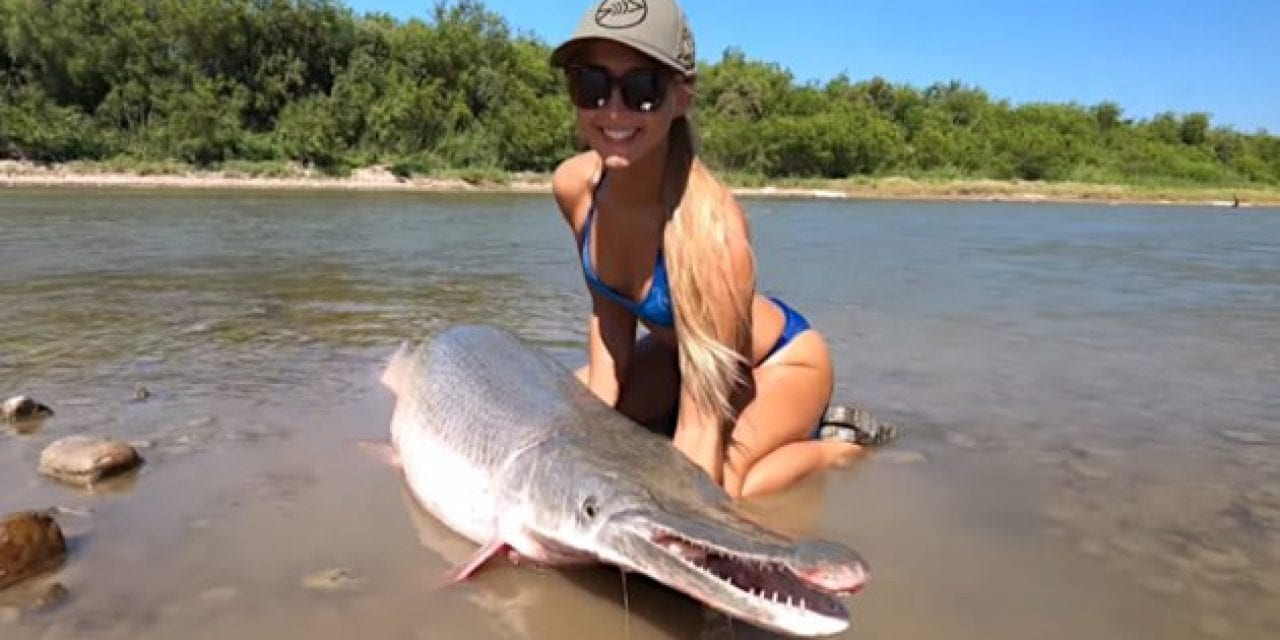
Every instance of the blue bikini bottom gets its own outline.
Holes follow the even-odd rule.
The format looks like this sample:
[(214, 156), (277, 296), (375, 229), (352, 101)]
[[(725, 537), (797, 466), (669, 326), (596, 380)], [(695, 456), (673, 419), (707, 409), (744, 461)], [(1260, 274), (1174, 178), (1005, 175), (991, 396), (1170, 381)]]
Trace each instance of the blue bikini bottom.
[[(783, 330), (778, 339), (764, 358), (765, 361), (786, 346), (798, 335), (812, 327), (807, 319), (801, 314), (778, 298), (770, 297), (769, 299), (779, 306), (784, 314), (785, 320)], [(659, 432), (669, 437), (674, 437), (676, 417), (679, 411), (679, 400), (678, 397), (668, 422), (663, 424)], [(810, 437), (815, 440), (819, 439), (820, 432), (822, 425), (820, 420), (814, 427)]]

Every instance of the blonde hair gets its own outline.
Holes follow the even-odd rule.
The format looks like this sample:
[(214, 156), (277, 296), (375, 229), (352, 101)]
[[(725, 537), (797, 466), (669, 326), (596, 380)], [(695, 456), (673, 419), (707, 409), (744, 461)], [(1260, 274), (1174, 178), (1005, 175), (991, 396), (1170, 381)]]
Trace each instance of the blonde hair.
[[(669, 217), (663, 240), (672, 292), (678, 347), (678, 362), (683, 385), (700, 408), (714, 412), (722, 421), (721, 428), (731, 427), (736, 418), (735, 394), (745, 386), (749, 372), (751, 341), (751, 305), (753, 296), (740, 296), (735, 293), (735, 278), (728, 244), (729, 228), (724, 198), (728, 191), (697, 158), (695, 133), (687, 115), (673, 121), (668, 136), (668, 151), (664, 181)], [(725, 316), (724, 308), (732, 308), (732, 314)]]

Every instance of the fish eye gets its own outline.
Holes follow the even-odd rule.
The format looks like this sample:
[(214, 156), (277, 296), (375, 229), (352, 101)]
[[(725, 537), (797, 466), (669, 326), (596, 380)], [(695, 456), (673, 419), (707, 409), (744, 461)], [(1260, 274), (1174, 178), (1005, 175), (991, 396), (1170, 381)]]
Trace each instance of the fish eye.
[(582, 501), (581, 510), (584, 516), (588, 519), (593, 519), (599, 514), (599, 500), (594, 496), (589, 496)]

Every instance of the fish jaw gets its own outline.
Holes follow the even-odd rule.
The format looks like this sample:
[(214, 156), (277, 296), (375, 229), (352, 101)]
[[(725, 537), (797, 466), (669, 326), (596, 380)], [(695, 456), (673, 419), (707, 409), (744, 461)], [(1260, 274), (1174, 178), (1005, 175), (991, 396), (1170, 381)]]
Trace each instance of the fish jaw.
[(830, 636), (847, 630), (852, 620), (843, 598), (859, 591), (868, 579), (868, 571), (860, 559), (845, 547), (828, 543), (811, 546), (809, 541), (781, 544), (745, 539), (735, 534), (705, 536), (705, 529), (681, 526), (680, 519), (669, 514), (632, 513), (618, 516), (601, 527), (597, 536), (595, 554), (605, 561), (645, 575), (759, 627), (795, 636), (810, 637)]

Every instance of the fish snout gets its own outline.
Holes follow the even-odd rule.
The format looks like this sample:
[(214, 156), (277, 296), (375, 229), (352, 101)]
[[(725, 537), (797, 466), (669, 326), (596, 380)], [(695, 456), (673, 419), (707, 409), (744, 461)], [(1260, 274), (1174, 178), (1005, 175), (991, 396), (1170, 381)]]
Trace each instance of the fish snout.
[(860, 562), (852, 565), (820, 565), (808, 567), (796, 567), (794, 570), (797, 576), (814, 585), (833, 592), (843, 594), (853, 594), (857, 592), (865, 585), (869, 578), (869, 573), (864, 565)]
[(870, 575), (866, 562), (855, 552), (845, 546), (829, 541), (814, 540), (801, 543), (797, 551), (796, 558), (791, 564), (791, 569), (796, 575), (809, 583), (832, 592), (844, 594), (853, 594), (860, 590), (869, 579)]

